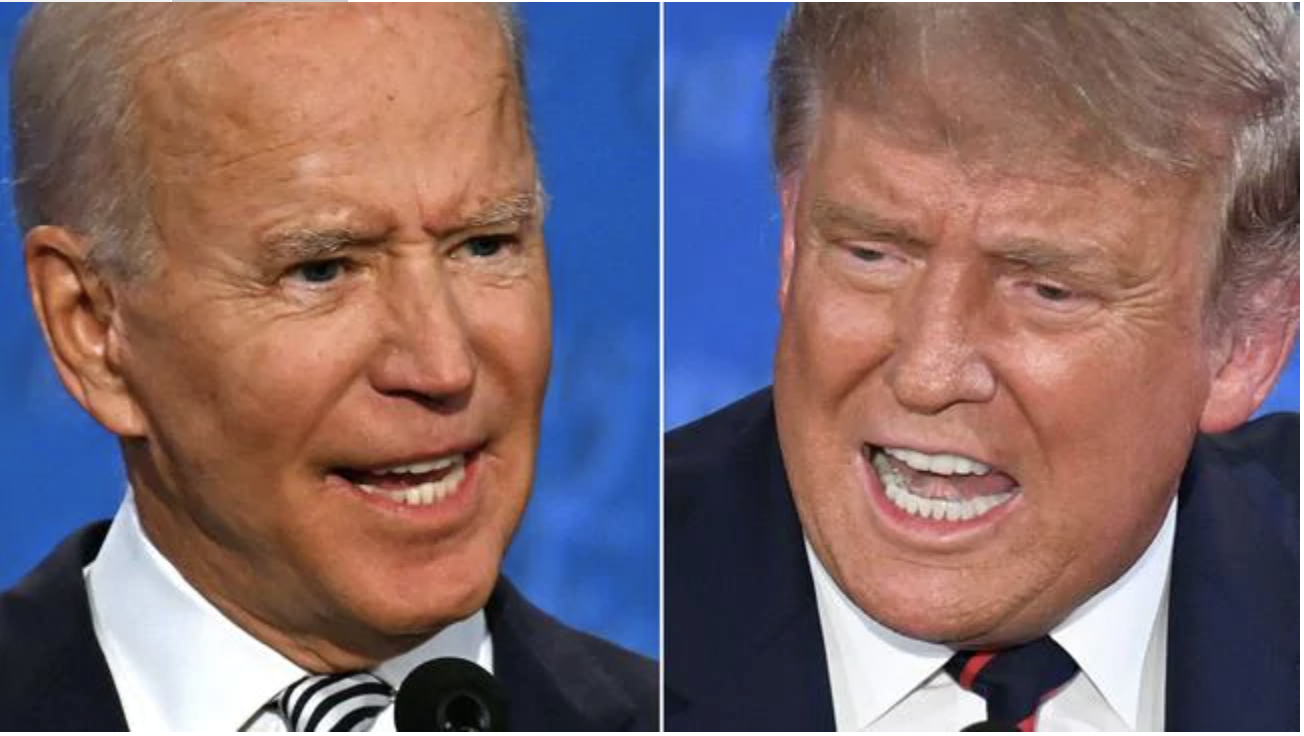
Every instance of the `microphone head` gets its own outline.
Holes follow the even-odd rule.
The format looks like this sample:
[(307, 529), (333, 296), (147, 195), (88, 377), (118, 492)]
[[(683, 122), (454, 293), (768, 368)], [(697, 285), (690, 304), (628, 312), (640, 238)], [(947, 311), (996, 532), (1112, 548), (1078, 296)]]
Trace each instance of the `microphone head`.
[(1020, 729), (1014, 724), (1006, 722), (994, 720), (984, 720), (969, 725), (960, 730), (963, 732), (980, 731), (1019, 731)]
[(420, 665), (407, 676), (399, 687), (395, 700), (395, 723), (397, 731), (454, 732), (508, 731), (508, 700), (503, 688), (491, 674), (474, 663), (460, 658), (439, 658)]

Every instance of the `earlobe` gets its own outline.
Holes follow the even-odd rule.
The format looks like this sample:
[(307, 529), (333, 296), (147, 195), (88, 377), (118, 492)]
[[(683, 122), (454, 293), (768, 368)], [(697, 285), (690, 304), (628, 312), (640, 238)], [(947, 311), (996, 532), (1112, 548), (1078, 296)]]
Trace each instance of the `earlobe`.
[(1291, 354), (1298, 328), (1298, 305), (1297, 301), (1293, 314), (1270, 318), (1242, 330), (1233, 330), (1224, 349), (1219, 351), (1224, 356), (1215, 367), (1210, 393), (1200, 419), (1200, 431), (1207, 433), (1225, 432), (1236, 428), (1249, 419), (1269, 395)]
[(110, 431), (120, 436), (138, 436), (143, 433), (138, 408), (121, 374), (119, 333), (115, 325), (114, 289), (89, 267), (86, 256), (89, 244), (86, 239), (60, 226), (39, 226), (29, 231), (24, 241), (25, 266), (33, 307), (58, 374), (64, 386), (83, 408)]

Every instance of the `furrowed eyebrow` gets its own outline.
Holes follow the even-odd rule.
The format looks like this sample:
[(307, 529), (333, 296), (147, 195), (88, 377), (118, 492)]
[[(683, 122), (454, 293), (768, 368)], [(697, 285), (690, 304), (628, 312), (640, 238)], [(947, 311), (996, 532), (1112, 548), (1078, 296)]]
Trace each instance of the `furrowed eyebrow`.
[(295, 262), (328, 259), (347, 249), (379, 245), (388, 239), (390, 232), (365, 231), (346, 227), (315, 228), (311, 227), (296, 227), (275, 232), (264, 240), (264, 250), (268, 258), (275, 261)]
[(529, 193), (519, 193), (496, 200), (469, 216), (459, 229), (489, 227), (501, 225), (528, 222), (541, 216), (546, 206), (546, 197), (541, 191)]
[(907, 223), (882, 216), (869, 210), (844, 204), (821, 198), (815, 200), (812, 206), (812, 220), (816, 230), (825, 230), (836, 229), (853, 231), (871, 237), (913, 247), (922, 247), (926, 245), (925, 241), (913, 234), (912, 229)]
[[(309, 225), (283, 228), (261, 238), (265, 259), (275, 262), (297, 262), (329, 259), (348, 249), (378, 246), (388, 241), (394, 233), (392, 228), (384, 230), (352, 227), (347, 225), (319, 227)], [(492, 201), (449, 230), (454, 231), (524, 223), (541, 216), (546, 206), (546, 199), (541, 190), (536, 192), (514, 194)]]
[(1115, 264), (1105, 249), (1091, 243), (1080, 243), (1068, 246), (1036, 239), (1017, 239), (1002, 244), (989, 252), (989, 256), (1032, 271), (1052, 275), (1071, 275), (1105, 283), (1125, 284), (1131, 281)]
[[(1011, 238), (985, 250), (987, 257), (1005, 262), (1016, 267), (1043, 274), (1078, 278), (1102, 285), (1132, 286), (1140, 280), (1138, 276), (1119, 267), (1107, 248), (1089, 240), (1060, 242), (1035, 238)], [(817, 199), (812, 206), (812, 224), (819, 231), (843, 231), (896, 244), (914, 250), (927, 249), (929, 242), (917, 236), (909, 223), (880, 215), (870, 210), (824, 199)]]

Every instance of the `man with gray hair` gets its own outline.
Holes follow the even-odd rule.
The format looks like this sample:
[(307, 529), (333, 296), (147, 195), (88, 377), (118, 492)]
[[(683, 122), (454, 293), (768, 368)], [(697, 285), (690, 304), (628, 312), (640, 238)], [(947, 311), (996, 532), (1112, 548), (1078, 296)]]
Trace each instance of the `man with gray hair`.
[(1288, 359), (1298, 326), (1299, 176), (1298, 19), (1287, 4), (894, 5), (804, 4), (794, 7), (778, 40), (770, 74), (774, 153), (782, 211), (779, 340), (772, 387), (669, 435), (666, 446), (666, 722), (670, 730), (957, 730), (1299, 730), (1298, 414), (1250, 420)]
[[(79, 404), (119, 439), (131, 490), (114, 520), (76, 533), (0, 602), (0, 725), (9, 730), (454, 730), (510, 726), (531, 730), (656, 729), (658, 714), (655, 663), (560, 624), (532, 606), (499, 573), (531, 489), (550, 354), (550, 297), (539, 178), (528, 124), (516, 21), (504, 6), (328, 5), (73, 5), (38, 8), (28, 20), (15, 59), (12, 87), (14, 183), (33, 304), (61, 380)], [(460, 679), (424, 667), (439, 658), (457, 658), (491, 671), (509, 701)]]

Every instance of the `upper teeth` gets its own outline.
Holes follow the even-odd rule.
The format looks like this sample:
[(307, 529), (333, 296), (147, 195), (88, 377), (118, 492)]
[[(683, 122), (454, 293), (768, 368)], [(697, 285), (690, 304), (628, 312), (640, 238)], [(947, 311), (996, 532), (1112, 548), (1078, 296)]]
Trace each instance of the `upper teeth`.
[(991, 468), (987, 465), (971, 458), (944, 453), (936, 454), (928, 454), (908, 449), (884, 448), (885, 453), (915, 470), (944, 475), (985, 475), (991, 472)]
[(407, 488), (385, 488), (364, 483), (357, 484), (364, 492), (387, 497), (402, 504), (426, 506), (441, 501), (457, 489), (467, 474), (466, 466), (467, 458), (462, 454), (455, 454), (425, 462), (417, 462), (369, 471), (376, 475), (419, 475), (439, 470), (451, 469), (436, 480), (427, 480)]
[(965, 521), (982, 516), (1013, 498), (1016, 492), (1011, 491), (965, 499), (930, 498), (916, 493), (906, 478), (895, 468), (891, 466), (882, 454), (876, 454), (873, 458), (873, 464), (882, 483), (886, 497), (898, 508), (914, 516), (954, 522)]
[(400, 469), (389, 469), (378, 472), (412, 474), (427, 472), (452, 466), (450, 472), (436, 480), (429, 480), (411, 487), (392, 489), (361, 483), (357, 486), (366, 493), (382, 495), (394, 501), (411, 505), (428, 505), (439, 502), (456, 491), (461, 484), (466, 474), (464, 456), (459, 455), (429, 463), (421, 463), (404, 466)]
[(419, 462), (410, 464), (379, 469), (372, 471), (377, 474), (422, 474), (444, 469), (456, 463), (461, 464), (465, 460), (461, 454), (438, 458), (425, 462)]

